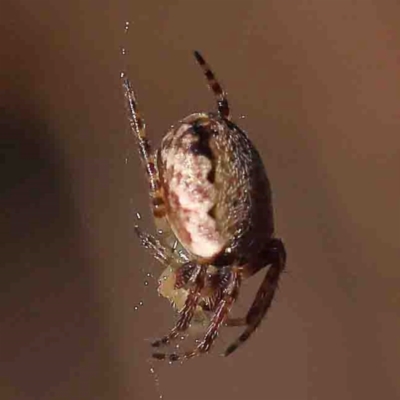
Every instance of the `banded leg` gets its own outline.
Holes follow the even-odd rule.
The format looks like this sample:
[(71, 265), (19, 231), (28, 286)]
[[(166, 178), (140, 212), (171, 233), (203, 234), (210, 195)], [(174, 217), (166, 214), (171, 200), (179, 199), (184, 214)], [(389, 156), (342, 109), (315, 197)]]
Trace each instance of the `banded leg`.
[(226, 94), (222, 87), (216, 78), (210, 67), (202, 56), (198, 51), (194, 51), (194, 55), (198, 63), (202, 69), (207, 80), (207, 84), (212, 91), (217, 101), (218, 111), (220, 116), (230, 120), (230, 110)]
[(123, 79), (123, 86), (127, 109), (130, 128), (135, 137), (136, 138), (140, 156), (146, 172), (150, 188), (150, 195), (152, 211), (155, 218), (163, 218), (165, 215), (165, 205), (161, 189), (158, 171), (155, 160), (155, 154), (152, 150), (151, 146), (146, 134), (145, 123), (138, 109), (137, 101), (129, 79), (124, 76)]
[(173, 353), (169, 354), (163, 353), (157, 353), (152, 356), (158, 359), (166, 359), (170, 361), (176, 361), (189, 359), (209, 351), (215, 340), (221, 327), (228, 315), (238, 295), (241, 281), (240, 276), (236, 270), (234, 270), (229, 273), (229, 279), (225, 288), (224, 287), (223, 295), (216, 308), (204, 338), (194, 350), (181, 354)]
[(271, 264), (266, 275), (246, 316), (246, 323), (247, 327), (237, 340), (232, 343), (225, 351), (224, 355), (227, 356), (233, 352), (251, 336), (260, 324), (267, 312), (271, 304), (278, 286), (279, 279), (285, 267), (286, 259), (286, 252), (282, 241), (278, 239), (273, 239), (271, 246), (267, 254), (268, 258), (266, 264)]
[[(162, 338), (157, 340), (152, 343), (152, 347), (158, 347), (169, 344), (174, 339), (182, 332), (186, 331), (189, 327), (199, 301), (204, 284), (207, 265), (195, 265), (191, 277), (188, 282), (189, 288), (189, 292), (183, 309), (179, 312), (179, 316), (175, 326), (171, 329), (170, 333)], [(160, 359), (159, 353), (154, 353), (152, 357)], [(181, 268), (185, 268), (184, 264)]]

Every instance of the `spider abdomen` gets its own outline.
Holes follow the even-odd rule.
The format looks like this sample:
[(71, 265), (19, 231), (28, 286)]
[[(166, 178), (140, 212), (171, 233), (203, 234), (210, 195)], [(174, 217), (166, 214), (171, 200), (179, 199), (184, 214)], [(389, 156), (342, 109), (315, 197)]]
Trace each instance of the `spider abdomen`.
[(172, 128), (164, 137), (159, 156), (159, 170), (163, 172), (161, 182), (164, 190), (167, 207), (167, 217), (173, 231), (182, 245), (187, 250), (200, 258), (209, 259), (220, 253), (228, 242), (219, 228), (213, 212), (215, 208), (218, 196), (218, 191), (214, 181), (215, 161), (211, 144), (212, 128), (206, 115), (202, 114), (193, 114), (181, 122), (176, 128)]
[(256, 244), (263, 246), (264, 240), (254, 240), (259, 233), (266, 241), (272, 234), (272, 213), (270, 209), (270, 189), (261, 160), (246, 134), (230, 122), (214, 114), (197, 113), (187, 117), (169, 131), (164, 137), (159, 155), (159, 168), (167, 206), (167, 216), (170, 226), (182, 245), (187, 250), (198, 257), (212, 261), (227, 251), (234, 257), (232, 250), (244, 248)]

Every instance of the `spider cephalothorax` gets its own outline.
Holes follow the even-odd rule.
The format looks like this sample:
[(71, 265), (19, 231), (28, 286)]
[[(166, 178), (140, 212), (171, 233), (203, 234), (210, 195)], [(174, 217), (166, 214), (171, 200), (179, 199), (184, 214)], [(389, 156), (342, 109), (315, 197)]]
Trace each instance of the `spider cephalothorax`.
[[(245, 329), (238, 339), (227, 348), (225, 355), (230, 354), (255, 331), (269, 308), (285, 265), (286, 255), (282, 241), (274, 237), (273, 215), (270, 186), (259, 154), (245, 133), (231, 119), (227, 98), (208, 65), (199, 53), (195, 52), (196, 59), (202, 68), (211, 89), (216, 97), (218, 108), (216, 113), (194, 113), (183, 119), (164, 136), (160, 149), (153, 152), (145, 133), (144, 122), (138, 111), (136, 99), (129, 80), (124, 75), (123, 82), (131, 129), (137, 139), (140, 154), (149, 180), (151, 205), (158, 230), (161, 234), (159, 239), (142, 231), (136, 225), (136, 231), (142, 243), (166, 268), (160, 280), (159, 290), (178, 310), (178, 319), (169, 334), (152, 343), (154, 347), (166, 346), (181, 333), (187, 330), (192, 322), (199, 321), (208, 326), (203, 338), (194, 350), (183, 354), (154, 352), (153, 357), (172, 361), (191, 357), (209, 351), (222, 325), (235, 326), (244, 325)], [(230, 311), (239, 294), (241, 282), (265, 267), (269, 267), (265, 277), (245, 318), (229, 318)]]

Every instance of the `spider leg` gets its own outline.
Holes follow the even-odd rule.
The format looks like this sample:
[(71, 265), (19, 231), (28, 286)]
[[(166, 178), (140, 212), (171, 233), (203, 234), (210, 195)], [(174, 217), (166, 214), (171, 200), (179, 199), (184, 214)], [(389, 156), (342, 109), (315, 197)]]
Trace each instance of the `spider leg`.
[(156, 153), (152, 150), (151, 145), (147, 137), (144, 120), (140, 114), (135, 94), (132, 88), (130, 80), (124, 75), (123, 78), (123, 87), (126, 101), (126, 105), (128, 112), (128, 117), (131, 131), (134, 135), (136, 139), (141, 159), (146, 171), (148, 182), (149, 180), (151, 205), (154, 217), (157, 219), (161, 219), (165, 217), (166, 211), (165, 204), (160, 182), (157, 166), (155, 161)]
[(220, 116), (230, 120), (230, 110), (226, 94), (225, 92), (216, 78), (210, 67), (202, 56), (198, 51), (194, 51), (194, 55), (198, 63), (202, 69), (205, 76), (207, 80), (207, 84), (212, 91), (217, 101), (218, 108), (218, 112)]
[(203, 339), (194, 350), (181, 354), (173, 353), (169, 354), (163, 353), (154, 353), (153, 357), (161, 360), (166, 359), (170, 361), (176, 361), (189, 359), (209, 351), (217, 336), (220, 328), (226, 319), (238, 295), (241, 281), (239, 272), (235, 269), (229, 272), (229, 279), (223, 291), (222, 297), (215, 309), (213, 316)]
[[(168, 344), (179, 335), (179, 333), (187, 330), (190, 324), (199, 301), (204, 284), (207, 265), (201, 265), (197, 264), (194, 268), (188, 284), (190, 285), (188, 295), (184, 307), (180, 310), (178, 319), (175, 326), (171, 330), (169, 334), (151, 343), (153, 347), (159, 347)], [(152, 355), (156, 358), (159, 358), (155, 355)], [(180, 269), (185, 267), (184, 264)]]
[(154, 236), (143, 231), (141, 229), (138, 225), (135, 225), (135, 231), (141, 243), (141, 245), (147, 249), (155, 259), (156, 259), (165, 267), (170, 266), (173, 261), (179, 262), (180, 261), (177, 257), (177, 254), (173, 252), (171, 248), (165, 246), (157, 239)]
[(175, 282), (174, 287), (175, 289), (179, 289), (184, 288), (192, 279), (193, 281), (193, 273), (196, 273), (195, 269), (197, 268), (197, 265), (190, 262), (188, 262), (184, 264), (179, 268), (178, 269), (175, 274)]
[[(263, 264), (256, 263), (258, 264), (247, 265), (244, 269), (242, 266), (241, 275), (242, 279), (246, 279), (254, 275), (259, 271), (265, 267), (265, 262), (261, 263)], [(228, 317), (225, 322), (224, 325), (228, 327), (235, 327), (244, 326), (248, 325), (247, 317)]]
[(285, 267), (286, 258), (286, 254), (283, 242), (279, 239), (274, 239), (268, 253), (269, 264), (271, 264), (265, 277), (259, 289), (246, 317), (246, 321), (247, 327), (237, 340), (232, 343), (225, 351), (224, 355), (227, 356), (233, 352), (251, 336), (260, 324), (270, 306), (277, 288), (280, 276)]

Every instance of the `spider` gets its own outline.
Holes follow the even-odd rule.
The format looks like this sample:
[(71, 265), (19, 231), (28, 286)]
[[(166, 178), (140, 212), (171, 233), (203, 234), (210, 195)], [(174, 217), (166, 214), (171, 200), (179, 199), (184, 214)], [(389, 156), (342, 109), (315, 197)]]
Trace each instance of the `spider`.
[[(158, 291), (178, 309), (177, 321), (168, 334), (152, 343), (152, 347), (159, 348), (168, 345), (189, 329), (192, 324), (199, 321), (207, 325), (203, 336), (192, 351), (167, 353), (156, 350), (152, 357), (172, 361), (188, 359), (209, 351), (213, 344), (222, 326), (243, 326), (245, 331), (223, 352), (226, 357), (248, 339), (261, 323), (271, 304), (282, 272), (285, 266), (286, 254), (282, 240), (275, 237), (270, 185), (261, 157), (245, 132), (232, 121), (226, 94), (205, 60), (199, 52), (195, 51), (194, 55), (204, 74), (217, 103), (217, 111), (193, 113), (179, 122), (166, 133), (158, 150), (153, 150), (146, 135), (144, 120), (140, 114), (136, 98), (129, 79), (122, 73), (124, 93), (128, 112), (130, 128), (136, 139), (141, 159), (147, 175), (151, 207), (159, 237), (143, 232), (136, 224), (135, 229), (141, 243), (166, 268), (160, 280)], [(267, 267), (267, 272), (246, 315), (241, 318), (230, 317), (230, 312), (239, 294), (242, 282)]]

